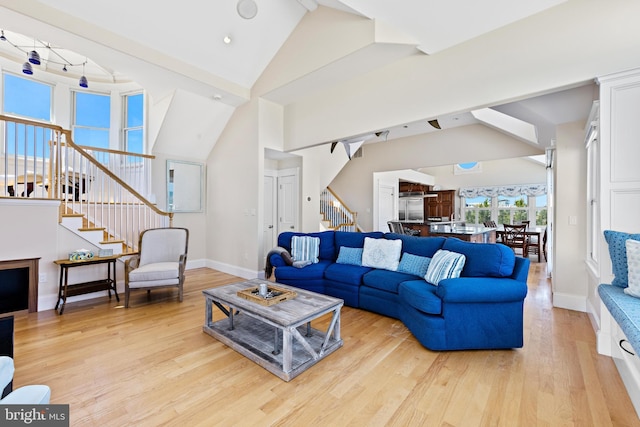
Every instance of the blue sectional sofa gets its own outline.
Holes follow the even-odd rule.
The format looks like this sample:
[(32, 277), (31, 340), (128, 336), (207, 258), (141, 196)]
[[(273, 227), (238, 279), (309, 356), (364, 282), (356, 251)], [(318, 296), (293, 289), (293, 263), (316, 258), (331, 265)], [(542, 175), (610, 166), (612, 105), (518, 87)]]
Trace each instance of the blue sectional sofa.
[[(318, 262), (299, 268), (287, 264), (279, 253), (270, 253), (268, 262), (275, 268), (275, 278), (277, 282), (341, 298), (349, 306), (363, 309), (401, 320), (424, 347), (434, 350), (496, 349), (518, 348), (523, 346), (523, 306), (526, 295), (529, 260), (515, 256), (511, 249), (501, 244), (470, 243), (455, 238), (433, 237), (421, 237), (379, 232), (365, 233), (327, 231), (315, 233), (284, 232), (278, 236), (278, 247), (290, 253), (293, 236), (317, 237), (319, 241)], [(440, 249), (464, 255), (464, 266), (459, 277), (441, 280), (436, 286), (415, 273), (363, 266), (356, 263), (338, 262), (342, 247), (362, 249), (366, 238), (401, 241), (401, 256), (418, 259), (432, 258)]]

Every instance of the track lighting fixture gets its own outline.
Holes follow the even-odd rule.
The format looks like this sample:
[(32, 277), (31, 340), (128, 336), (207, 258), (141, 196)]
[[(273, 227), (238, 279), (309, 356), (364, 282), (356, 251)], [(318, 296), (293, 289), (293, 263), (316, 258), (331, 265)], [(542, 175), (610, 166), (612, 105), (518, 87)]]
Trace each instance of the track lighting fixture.
[(33, 73), (33, 71), (31, 63), (28, 61), (27, 61), (23, 64), (22, 71), (23, 73), (28, 75), (32, 75)]
[(83, 64), (83, 74), (81, 77), (79, 81), (79, 86), (84, 88), (88, 88), (88, 83), (87, 79), (85, 75), (85, 66), (86, 62), (84, 63)]
[[(29, 75), (34, 75), (33, 65), (50, 64), (60, 65), (63, 72), (67, 72), (69, 67), (78, 67), (82, 64), (83, 70), (82, 75), (79, 80), (79, 87), (88, 88), (88, 81), (85, 74), (86, 58), (83, 63), (74, 64), (65, 59), (62, 55), (47, 43), (34, 39), (33, 46), (21, 46), (10, 41), (4, 30), (0, 30), (0, 42), (7, 42), (27, 56), (27, 61), (22, 64), (22, 73)], [(43, 49), (46, 48), (47, 52), (42, 58), (37, 49)], [(36, 46), (37, 42), (40, 45)]]
[(28, 55), (28, 61), (33, 64), (38, 65), (42, 64), (41, 63), (41, 61), (40, 56), (36, 50), (32, 50)]

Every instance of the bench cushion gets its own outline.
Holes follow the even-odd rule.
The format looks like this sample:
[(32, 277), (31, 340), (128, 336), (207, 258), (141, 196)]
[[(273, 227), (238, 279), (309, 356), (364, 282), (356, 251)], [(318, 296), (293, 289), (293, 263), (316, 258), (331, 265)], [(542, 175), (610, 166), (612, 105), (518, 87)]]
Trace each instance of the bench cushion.
[(636, 354), (640, 354), (640, 299), (629, 295), (624, 292), (624, 288), (607, 284), (600, 284), (598, 287), (598, 293), (602, 301), (618, 324), (636, 352)]

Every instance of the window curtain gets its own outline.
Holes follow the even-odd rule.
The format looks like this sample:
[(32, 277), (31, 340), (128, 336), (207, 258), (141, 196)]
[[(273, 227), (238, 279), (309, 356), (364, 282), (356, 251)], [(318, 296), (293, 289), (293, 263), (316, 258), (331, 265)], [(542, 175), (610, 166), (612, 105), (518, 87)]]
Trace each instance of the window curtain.
[(513, 197), (521, 195), (532, 196), (539, 196), (547, 193), (547, 188), (546, 184), (522, 184), (518, 185), (495, 186), (489, 187), (478, 187), (460, 188), (459, 193), (460, 197), (469, 198), (502, 196)]

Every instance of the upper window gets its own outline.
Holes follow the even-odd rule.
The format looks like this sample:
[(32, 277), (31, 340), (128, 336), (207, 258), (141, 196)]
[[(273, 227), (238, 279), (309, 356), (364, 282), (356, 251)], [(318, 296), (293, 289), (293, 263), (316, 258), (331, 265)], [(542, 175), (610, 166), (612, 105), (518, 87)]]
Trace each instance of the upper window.
[(110, 96), (106, 95), (83, 92), (74, 92), (73, 103), (73, 139), (76, 144), (84, 146), (88, 146), (109, 149), (110, 108)]
[(123, 100), (124, 107), (123, 128), (123, 150), (132, 153), (144, 154), (145, 151), (143, 135), (143, 126), (144, 122), (143, 117), (143, 102), (144, 98), (142, 93), (124, 95)]
[(51, 86), (32, 80), (5, 73), (3, 76), (3, 110), (5, 114), (19, 116), (26, 118), (51, 122), (51, 112), (52, 90)]

